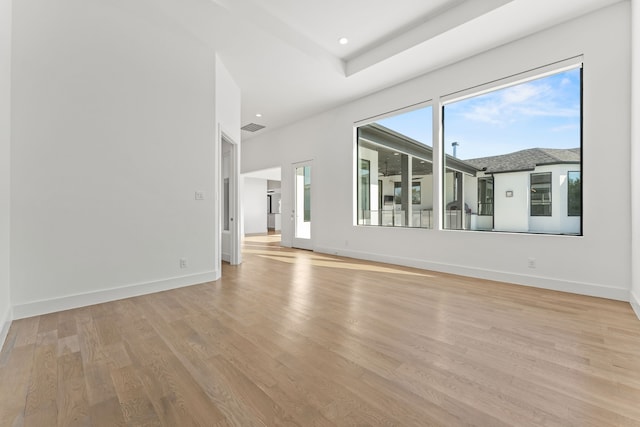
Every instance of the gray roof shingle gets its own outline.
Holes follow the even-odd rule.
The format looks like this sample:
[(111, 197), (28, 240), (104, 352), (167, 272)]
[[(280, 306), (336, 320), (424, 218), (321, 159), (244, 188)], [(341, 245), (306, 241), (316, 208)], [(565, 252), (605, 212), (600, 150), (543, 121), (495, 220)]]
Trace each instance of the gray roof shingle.
[(581, 152), (580, 148), (565, 149), (533, 148), (502, 155), (464, 160), (466, 163), (470, 164), (480, 170), (484, 170), (488, 173), (495, 173), (516, 171), (533, 170), (536, 166), (548, 164), (573, 163), (580, 164)]

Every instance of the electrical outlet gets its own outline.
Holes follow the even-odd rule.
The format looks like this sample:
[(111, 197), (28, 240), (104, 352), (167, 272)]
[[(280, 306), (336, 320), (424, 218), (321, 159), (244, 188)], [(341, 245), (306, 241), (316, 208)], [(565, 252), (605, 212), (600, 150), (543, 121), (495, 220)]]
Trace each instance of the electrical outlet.
[(179, 262), (180, 266), (180, 268), (184, 269), (187, 268), (187, 259), (185, 258), (180, 258)]
[(533, 269), (537, 268), (536, 267), (536, 259), (534, 258), (528, 258), (528, 268)]

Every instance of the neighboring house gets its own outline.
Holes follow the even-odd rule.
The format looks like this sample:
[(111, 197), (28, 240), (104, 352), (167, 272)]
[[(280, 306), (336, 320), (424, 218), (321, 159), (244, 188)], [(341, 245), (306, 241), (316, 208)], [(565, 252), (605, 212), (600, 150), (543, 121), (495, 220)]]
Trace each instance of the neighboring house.
[[(581, 158), (580, 148), (566, 149), (533, 148), (502, 155), (466, 160), (462, 160), (449, 155), (445, 155), (444, 195), (445, 199), (444, 228), (563, 234), (579, 234), (581, 230)], [(366, 225), (403, 226), (433, 228), (433, 209), (432, 148), (406, 136), (378, 124), (372, 124), (359, 129), (359, 223)], [(375, 180), (371, 172), (378, 170), (378, 176)]]
[(503, 155), (465, 160), (479, 170), (476, 176), (476, 208), (477, 219), (471, 223), (473, 229), (492, 229), (498, 231), (531, 232), (566, 234), (579, 234), (581, 230), (581, 148), (560, 149), (532, 148)]

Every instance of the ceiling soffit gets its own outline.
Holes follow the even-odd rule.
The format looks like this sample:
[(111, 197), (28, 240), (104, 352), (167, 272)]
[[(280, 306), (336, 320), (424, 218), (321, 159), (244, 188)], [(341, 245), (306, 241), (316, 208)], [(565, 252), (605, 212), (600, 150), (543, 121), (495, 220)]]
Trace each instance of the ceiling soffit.
[[(322, 63), (327, 67), (345, 76), (349, 76), (375, 65), (400, 53), (427, 41), (439, 35), (509, 3), (514, 0), (448, 0), (443, 3), (436, 3), (436, 7), (431, 9), (419, 19), (412, 18), (381, 38), (379, 33), (370, 34), (367, 40), (360, 40), (361, 48), (345, 57), (336, 54), (336, 50), (323, 47), (327, 40), (318, 40), (295, 27), (295, 14), (283, 18), (282, 12), (278, 16), (268, 8), (269, 4), (278, 3), (277, 0), (259, 2), (255, 0), (210, 0), (216, 5), (225, 9), (237, 18), (250, 22), (257, 27), (288, 45)], [(354, 18), (354, 26), (358, 26), (357, 22)], [(403, 3), (397, 3), (400, 8)]]
[(478, 1), (466, 0), (453, 7), (442, 10), (437, 14), (430, 16), (419, 24), (408, 28), (394, 37), (361, 52), (346, 62), (346, 75), (349, 76), (379, 63), (429, 40), (454, 28), (462, 25), (485, 14), (505, 5), (514, 0), (488, 0)]

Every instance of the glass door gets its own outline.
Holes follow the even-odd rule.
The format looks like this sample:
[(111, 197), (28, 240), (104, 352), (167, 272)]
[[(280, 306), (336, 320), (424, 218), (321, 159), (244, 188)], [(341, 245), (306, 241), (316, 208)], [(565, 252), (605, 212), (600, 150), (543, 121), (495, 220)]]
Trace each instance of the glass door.
[(240, 211), (238, 189), (239, 172), (238, 155), (238, 149), (237, 145), (223, 134), (221, 138), (221, 149), (220, 204), (220, 217), (222, 224), (220, 249), (221, 253), (221, 259), (233, 265), (241, 263), (240, 225), (237, 218)]
[(293, 172), (294, 178), (294, 207), (293, 211), (294, 231), (293, 247), (312, 250), (311, 229), (311, 220), (312, 216), (311, 201), (311, 175), (312, 167), (310, 162), (299, 163), (295, 164)]

